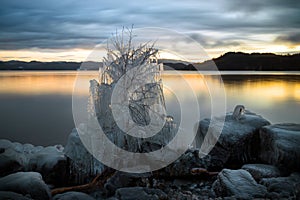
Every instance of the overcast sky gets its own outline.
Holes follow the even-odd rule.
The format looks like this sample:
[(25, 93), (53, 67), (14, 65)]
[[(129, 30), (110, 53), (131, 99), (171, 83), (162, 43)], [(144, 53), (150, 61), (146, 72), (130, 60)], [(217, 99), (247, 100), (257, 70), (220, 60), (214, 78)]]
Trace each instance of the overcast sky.
[(253, 0), (249, 1), (235, 0), (228, 1), (222, 0), (196, 1), (188, 0), (166, 0), (162, 1), (154, 0), (143, 1), (133, 0), (129, 1), (119, 0), (87, 0), (83, 1), (73, 0), (51, 0), (47, 1), (37, 0), (0, 0), (0, 60), (9, 60), (13, 59), (24, 60), (72, 60), (83, 61), (95, 45), (102, 42), (113, 33), (124, 26), (129, 28), (133, 23), (135, 28), (150, 27), (158, 27), (171, 29), (187, 35), (201, 44), (211, 57), (216, 57), (228, 51), (291, 53), (300, 51), (300, 0)]

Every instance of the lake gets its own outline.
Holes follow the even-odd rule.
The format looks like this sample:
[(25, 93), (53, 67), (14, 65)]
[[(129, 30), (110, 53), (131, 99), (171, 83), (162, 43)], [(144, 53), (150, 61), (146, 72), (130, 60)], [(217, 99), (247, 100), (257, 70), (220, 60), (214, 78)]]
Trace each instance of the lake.
[[(222, 72), (222, 77), (216, 75), (210, 72), (205, 72), (201, 74), (194, 72), (179, 72), (179, 74), (172, 72), (164, 72), (162, 76), (162, 80), (165, 86), (164, 91), (167, 109), (167, 113), (173, 116), (175, 121), (180, 123), (181, 117), (181, 112), (192, 112), (195, 108), (190, 106), (190, 100), (196, 96), (200, 109), (200, 119), (210, 117), (213, 109), (219, 106), (223, 106), (226, 111), (232, 111), (235, 105), (240, 104), (245, 105), (246, 109), (261, 115), (273, 123), (281, 123), (285, 122), (300, 123), (300, 72)], [(0, 74), (0, 118), (1, 124), (0, 129), (1, 139), (6, 139), (23, 143), (31, 143), (37, 145), (42, 145), (65, 144), (68, 136), (74, 126), (72, 111), (72, 99), (73, 89), (75, 98), (87, 98), (88, 94), (88, 81), (93, 78), (97, 78), (97, 72), (83, 72), (67, 71), (2, 71)], [(190, 85), (190, 89), (183, 87), (182, 78)], [(175, 97), (180, 94), (183, 98), (180, 101)], [(222, 91), (225, 91), (226, 98), (221, 97)], [(79, 109), (86, 109), (85, 106)], [(184, 107), (184, 111), (180, 110)]]

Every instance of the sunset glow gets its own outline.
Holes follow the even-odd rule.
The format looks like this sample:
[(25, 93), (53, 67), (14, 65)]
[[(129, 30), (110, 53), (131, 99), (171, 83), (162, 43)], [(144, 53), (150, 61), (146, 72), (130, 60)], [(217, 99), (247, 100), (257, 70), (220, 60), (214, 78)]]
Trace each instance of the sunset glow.
[[(299, 30), (299, 20), (299, 5), (299, 1), (289, 1), (284, 3), (269, 1), (255, 1), (240, 3), (232, 1), (219, 0), (215, 2), (192, 1), (184, 2), (167, 0), (162, 3), (155, 0), (142, 3), (133, 0), (129, 4), (122, 1), (97, 1), (91, 0), (87, 2), (66, 1), (62, 2), (57, 0), (47, 2), (33, 1), (29, 3), (15, 0), (1, 2), (0, 13), (1, 24), (0, 45), (0, 60), (5, 61), (12, 60), (33, 61), (85, 61), (96, 45), (104, 42), (113, 34), (125, 27), (143, 28), (150, 27), (168, 29), (182, 34), (200, 44), (211, 58), (215, 58), (227, 52), (232, 51), (236, 52), (240, 51), (249, 53), (256, 52), (267, 52), (279, 54), (295, 53), (300, 52)], [(193, 47), (181, 50), (189, 51), (189, 60), (196, 62), (203, 61)], [(172, 49), (175, 42), (190, 44), (188, 40), (177, 41), (174, 37), (167, 45)], [(178, 56), (162, 53), (165, 59), (178, 59)], [(155, 33), (150, 40), (156, 40)]]

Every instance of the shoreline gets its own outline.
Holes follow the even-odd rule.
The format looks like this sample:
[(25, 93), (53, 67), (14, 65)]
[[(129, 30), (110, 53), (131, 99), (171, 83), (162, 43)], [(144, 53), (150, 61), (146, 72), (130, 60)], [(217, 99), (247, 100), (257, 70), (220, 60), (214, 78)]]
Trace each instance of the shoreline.
[[(160, 199), (183, 198), (191, 198), (195, 196), (201, 199), (225, 197), (246, 199), (259, 198), (284, 198), (297, 199), (300, 194), (296, 186), (300, 184), (300, 161), (300, 148), (298, 142), (300, 142), (300, 124), (271, 124), (262, 117), (248, 111), (244, 116), (238, 120), (233, 119), (230, 113), (226, 115), (225, 126), (218, 141), (208, 156), (200, 157), (198, 148), (187, 150), (184, 154), (169, 166), (149, 174), (134, 174), (121, 172), (113, 170), (106, 171), (107, 167), (102, 168), (98, 160), (92, 159), (86, 154), (75, 129), (70, 136), (66, 146), (59, 145), (44, 147), (40, 147), (27, 144), (12, 143), (6, 140), (0, 140), (2, 168), (0, 189), (0, 197), (4, 195), (28, 194), (32, 197), (37, 195), (36, 190), (38, 186), (44, 193), (43, 199), (57, 199), (61, 196), (84, 196), (91, 199), (122, 199), (132, 195), (132, 199), (141, 198), (149, 198), (156, 193)], [(27, 188), (19, 179), (40, 179), (35, 188)], [(198, 136), (205, 135), (209, 119), (199, 121)], [(5, 184), (9, 180), (16, 185), (12, 188)], [(7, 152), (14, 152), (14, 148), (19, 149), (16, 156)], [(85, 167), (79, 164), (82, 160), (87, 165)], [(8, 191), (13, 193), (6, 194), (1, 191)], [(21, 193), (17, 188), (23, 188)], [(94, 178), (98, 175), (103, 178)], [(47, 187), (44, 183), (52, 185)], [(35, 174), (27, 171), (35, 171)], [(285, 187), (280, 186), (287, 183)], [(92, 160), (93, 165), (89, 164)], [(239, 188), (240, 184), (244, 186)]]

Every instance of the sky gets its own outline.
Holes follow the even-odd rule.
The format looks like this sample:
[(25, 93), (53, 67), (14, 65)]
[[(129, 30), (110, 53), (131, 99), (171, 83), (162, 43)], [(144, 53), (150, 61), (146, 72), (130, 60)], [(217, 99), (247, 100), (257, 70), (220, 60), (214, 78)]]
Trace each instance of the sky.
[[(73, 0), (53, 0), (49, 1), (33, 0), (0, 0), (0, 60), (20, 60), (29, 61), (33, 60), (48, 61), (84, 61), (96, 45), (103, 42), (117, 30), (134, 25), (134, 28), (155, 27), (173, 30), (190, 37), (201, 45), (210, 57), (217, 57), (229, 51), (258, 52), (269, 52), (283, 54), (300, 52), (300, 0), (253, 0), (249, 1), (235, 0), (211, 0), (207, 1), (195, 0), (166, 0), (162, 1), (154, 0), (143, 1), (139, 0), (126, 1), (122, 0), (87, 0), (83, 1)], [(196, 60), (198, 55), (193, 55)], [(193, 48), (189, 52), (193, 54)]]

